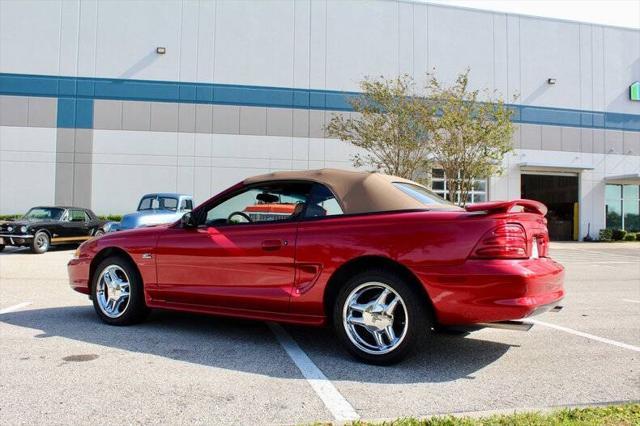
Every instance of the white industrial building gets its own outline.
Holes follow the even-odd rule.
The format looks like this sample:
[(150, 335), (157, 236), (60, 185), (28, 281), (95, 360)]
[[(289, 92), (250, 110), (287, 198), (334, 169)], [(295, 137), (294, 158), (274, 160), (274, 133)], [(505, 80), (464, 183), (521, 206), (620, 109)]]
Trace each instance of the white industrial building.
[[(420, 79), (432, 68), (446, 82), (470, 66), (473, 87), (498, 91), (507, 100), (517, 95), (515, 149), (505, 160), (505, 174), (478, 185), (473, 201), (527, 197), (541, 200), (550, 206), (549, 227), (555, 239), (583, 238), (590, 223), (592, 237), (603, 227), (640, 228), (640, 101), (634, 100), (632, 85), (640, 79), (640, 30), (432, 5), (421, 2), (382, 0), (182, 0), (150, 1), (64, 0), (34, 1), (1, 0), (0, 5), (0, 215), (23, 212), (33, 205), (70, 204), (89, 207), (99, 214), (124, 213), (134, 209), (141, 194), (157, 191), (191, 193), (198, 203), (247, 176), (278, 170), (331, 167), (350, 168), (353, 149), (346, 143), (325, 137), (323, 127), (333, 113), (350, 114), (346, 99), (364, 77), (408, 73)], [(435, 174), (434, 190), (445, 189)]]

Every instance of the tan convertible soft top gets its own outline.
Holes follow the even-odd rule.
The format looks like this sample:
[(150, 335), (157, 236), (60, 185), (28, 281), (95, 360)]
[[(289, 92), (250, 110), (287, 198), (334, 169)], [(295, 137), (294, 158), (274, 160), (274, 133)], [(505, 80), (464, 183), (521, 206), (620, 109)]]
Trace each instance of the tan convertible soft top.
[[(403, 182), (422, 186), (412, 181), (397, 177), (371, 172), (351, 171), (335, 169), (321, 169), (319, 170), (287, 171), (270, 173), (249, 178), (243, 181), (244, 185), (272, 181), (292, 181), (301, 180), (321, 183), (331, 189), (341, 202), (345, 214), (350, 214), (411, 209), (424, 209), (430, 207), (413, 198), (394, 186), (392, 182)], [(440, 208), (449, 206), (440, 204)]]

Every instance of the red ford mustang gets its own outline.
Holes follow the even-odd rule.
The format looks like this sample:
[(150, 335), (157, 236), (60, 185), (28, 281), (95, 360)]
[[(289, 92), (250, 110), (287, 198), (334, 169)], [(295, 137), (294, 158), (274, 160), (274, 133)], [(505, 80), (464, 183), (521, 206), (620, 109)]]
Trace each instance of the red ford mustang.
[(399, 360), (436, 326), (479, 324), (520, 319), (553, 307), (563, 296), (563, 267), (549, 258), (545, 205), (529, 200), (473, 204), (464, 209), (449, 204), (418, 183), (381, 174), (324, 169), (317, 171), (282, 172), (249, 178), (203, 203), (177, 223), (114, 233), (85, 242), (68, 265), (71, 287), (90, 296), (99, 317), (108, 324), (123, 325), (141, 321), (151, 307), (319, 326), (331, 322), (338, 337), (351, 353), (371, 363), (390, 363)]

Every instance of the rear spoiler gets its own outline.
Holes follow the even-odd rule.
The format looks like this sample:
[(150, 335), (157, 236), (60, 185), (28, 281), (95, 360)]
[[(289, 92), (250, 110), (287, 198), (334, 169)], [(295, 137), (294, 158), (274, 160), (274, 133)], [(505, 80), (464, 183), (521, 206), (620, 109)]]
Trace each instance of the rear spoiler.
[(470, 204), (465, 207), (466, 211), (471, 212), (485, 211), (489, 213), (496, 213), (501, 212), (506, 213), (510, 211), (515, 207), (519, 206), (523, 208), (524, 212), (535, 213), (544, 216), (548, 211), (545, 205), (537, 201), (525, 199), (516, 199), (518, 200), (506, 201), (498, 201), (486, 202)]

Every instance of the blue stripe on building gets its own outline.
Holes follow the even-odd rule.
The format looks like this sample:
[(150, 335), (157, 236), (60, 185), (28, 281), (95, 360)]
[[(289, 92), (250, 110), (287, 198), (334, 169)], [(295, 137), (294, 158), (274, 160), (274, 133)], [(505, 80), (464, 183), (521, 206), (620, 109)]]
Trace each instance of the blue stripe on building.
[[(54, 76), (0, 73), (0, 94), (8, 95), (58, 97), (58, 127), (93, 128), (93, 100), (98, 99), (192, 103), (308, 109), (339, 111), (352, 111), (347, 99), (360, 95), (356, 92), (241, 85), (95, 78)], [(640, 114), (634, 114), (580, 110), (522, 105), (509, 105), (514, 111), (513, 121), (518, 123), (632, 131), (640, 131)]]

